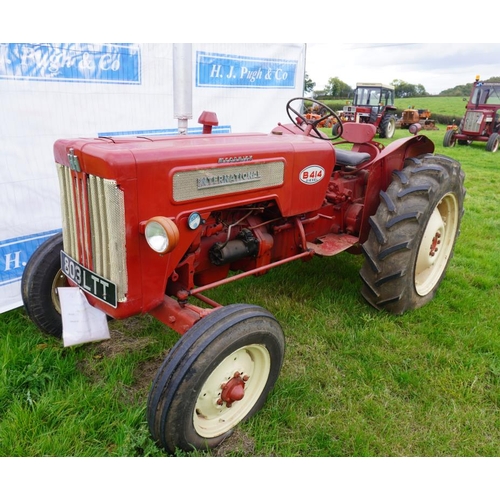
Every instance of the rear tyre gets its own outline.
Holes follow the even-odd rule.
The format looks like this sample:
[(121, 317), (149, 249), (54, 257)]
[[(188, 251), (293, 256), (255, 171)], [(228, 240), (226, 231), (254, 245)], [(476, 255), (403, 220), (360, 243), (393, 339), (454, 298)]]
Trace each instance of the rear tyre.
[(500, 143), (500, 135), (497, 133), (493, 133), (489, 138), (486, 145), (486, 151), (493, 152), (493, 153), (497, 151), (499, 147)]
[(465, 192), (463, 185), (464, 175), (459, 163), (445, 156), (424, 155), (418, 158), (408, 159), (403, 170), (393, 172), (393, 181), (385, 192), (380, 193), (381, 202), (375, 214), (370, 219), (371, 230), (368, 239), (362, 246), (365, 262), (360, 273), (363, 282), (362, 295), (373, 307), (397, 314), (423, 306), (432, 300), (443, 278), (451, 258), (461, 222)]
[(446, 147), (454, 147), (456, 143), (456, 137), (455, 139), (456, 131), (452, 129), (451, 129), (447, 131), (446, 132), (443, 141), (443, 146)]
[(379, 127), (381, 132), (379, 134), (380, 138), (384, 138), (391, 139), (394, 135), (396, 127), (396, 123), (394, 115), (386, 114), (382, 119)]
[(29, 260), (24, 270), (21, 282), (21, 293), (23, 302), (29, 318), (44, 332), (59, 338), (62, 338), (62, 322), (61, 311), (57, 288), (68, 286), (67, 279), (61, 271), (60, 262), (60, 253), (63, 248), (62, 232), (49, 238), (36, 249)]
[(278, 377), (283, 362), (285, 341), (280, 325), (268, 311), (257, 306), (236, 304), (215, 310), (197, 323), (181, 338), (170, 352), (159, 369), (149, 395), (147, 409), (150, 432), (159, 445), (172, 453), (177, 449), (186, 450), (214, 448), (231, 435), (237, 425), (255, 414), (264, 404)]

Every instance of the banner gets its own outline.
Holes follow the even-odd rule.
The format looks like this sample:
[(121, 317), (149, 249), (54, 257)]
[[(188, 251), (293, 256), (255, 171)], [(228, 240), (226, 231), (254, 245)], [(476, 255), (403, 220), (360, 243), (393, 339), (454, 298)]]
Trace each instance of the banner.
[(197, 52), (196, 83), (196, 87), (217, 87), (279, 89), (295, 89), (298, 61), (236, 56), (202, 52)]
[[(75, 137), (155, 135), (175, 135), (179, 133), (179, 124), (174, 117), (173, 68), (173, 44), (95, 43), (0, 43), (0, 213), (0, 313), (21, 306), (20, 284), (23, 271), (32, 253), (47, 238), (60, 231), (61, 223), (58, 181), (51, 148), (57, 139)], [(303, 95), (305, 68), (305, 44), (189, 44), (192, 56), (192, 97), (193, 119), (188, 122), (188, 134), (202, 133), (202, 126), (196, 121), (203, 111), (215, 111), (220, 123), (212, 133), (270, 132), (277, 123), (286, 119), (286, 104), (291, 98)]]
[(27, 44), (9, 43), (0, 45), (0, 79), (78, 82), (100, 82), (134, 84), (141, 84), (141, 64), (140, 57), (141, 53), (139, 47), (133, 44), (83, 44), (79, 43), (51, 44)]

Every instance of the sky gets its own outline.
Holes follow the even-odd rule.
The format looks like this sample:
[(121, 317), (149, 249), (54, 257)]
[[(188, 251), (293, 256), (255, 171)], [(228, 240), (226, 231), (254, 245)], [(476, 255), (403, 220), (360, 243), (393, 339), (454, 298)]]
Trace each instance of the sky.
[[(33, 22), (20, 18), (16, 2), (7, 2), (2, 8), (2, 15), (13, 22), (3, 24), (0, 38), (6, 42), (25, 41), (119, 41), (157, 43), (290, 43), (306, 43), (306, 72), (316, 84), (315, 91), (323, 90), (330, 77), (337, 77), (354, 88), (357, 82), (389, 83), (395, 79), (423, 85), (428, 93), (437, 94), (446, 89), (473, 82), (477, 73), (484, 79), (500, 75), (500, 43), (485, 43), (499, 39), (493, 25), (481, 25), (472, 17), (475, 13), (438, 0), (421, 0), (413, 6), (404, 9), (398, 2), (387, 0), (382, 4), (373, 5), (373, 0), (357, 0), (353, 4), (339, 6), (328, 4), (322, 9), (315, 4), (305, 4), (303, 8), (269, 9), (269, 0), (253, 0), (251, 7), (242, 11), (240, 3), (229, 0), (217, 0), (217, 8), (210, 2), (178, 2), (168, 6), (168, 12), (157, 16), (157, 1), (141, 0), (141, 8), (125, 9), (119, 0), (86, 0), (84, 9), (78, 2), (71, 5), (65, 0), (46, 0), (30, 4), (29, 17)], [(36, 22), (50, 13), (64, 13), (65, 18), (78, 21), (58, 23), (56, 31), (49, 23)], [(446, 39), (450, 43), (414, 43), (418, 41), (438, 42)], [(317, 40), (329, 40), (323, 44)]]
[(444, 90), (468, 83), (472, 83), (477, 75), (484, 79), (500, 75), (500, 43), (413, 43), (399, 42), (385, 43), (306, 43), (306, 71), (310, 79), (316, 83), (315, 91), (323, 90), (330, 77), (337, 77), (354, 89), (358, 82), (389, 83), (396, 79), (417, 85), (422, 84), (428, 93), (437, 94)]

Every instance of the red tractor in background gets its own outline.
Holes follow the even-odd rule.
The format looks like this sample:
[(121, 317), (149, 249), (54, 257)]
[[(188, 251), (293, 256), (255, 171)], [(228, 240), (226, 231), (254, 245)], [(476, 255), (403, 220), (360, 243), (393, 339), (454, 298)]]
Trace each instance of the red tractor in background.
[[(307, 119), (303, 97), (287, 102), (288, 123), (278, 124), (270, 133), (210, 134), (217, 120), (213, 113), (202, 113), (203, 134), (160, 137), (65, 139), (55, 142), (54, 155), (61, 186), (62, 232), (45, 241), (31, 256), (22, 277), (22, 295), (27, 314), (41, 330), (57, 337), (63, 336), (61, 309), (58, 293), (60, 287), (79, 287), (91, 305), (114, 319), (149, 313), (181, 335), (160, 366), (149, 393), (147, 415), (152, 438), (167, 451), (214, 448), (229, 436), (240, 422), (255, 414), (264, 404), (279, 375), (284, 358), (285, 336), (274, 314), (255, 304), (218, 304), (206, 294), (213, 288), (249, 276), (259, 276), (291, 261), (333, 256), (344, 251), (365, 256), (365, 262), (360, 272), (363, 296), (372, 307), (398, 315), (426, 304), (434, 297), (451, 259), (463, 212), (464, 174), (459, 163), (446, 156), (435, 155), (432, 140), (418, 135), (396, 140), (386, 147), (374, 141), (376, 125), (341, 121), (334, 111), (317, 101), (306, 100), (323, 108), (318, 119)], [(317, 126), (331, 116), (339, 121), (338, 135), (327, 137)]]
[[(353, 104), (344, 106), (341, 116), (341, 120), (345, 122), (369, 123), (375, 126), (380, 138), (392, 138), (394, 134), (396, 126), (396, 121), (395, 112), (396, 108), (394, 104), (395, 92), (394, 86), (377, 83), (358, 83), (354, 93)], [(332, 132), (335, 136), (339, 126), (337, 123), (333, 125)]]
[(454, 147), (457, 142), (461, 145), (468, 145), (475, 141), (486, 142), (486, 151), (495, 152), (499, 149), (500, 143), (500, 83), (482, 82), (477, 75), (466, 108), (465, 114), (458, 127), (451, 127), (446, 131), (443, 142), (443, 147)]

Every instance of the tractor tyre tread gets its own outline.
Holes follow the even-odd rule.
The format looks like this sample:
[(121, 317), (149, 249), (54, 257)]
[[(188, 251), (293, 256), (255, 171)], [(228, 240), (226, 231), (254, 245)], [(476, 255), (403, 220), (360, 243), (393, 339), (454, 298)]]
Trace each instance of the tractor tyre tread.
[[(397, 314), (420, 307), (432, 300), (448, 266), (459, 231), (460, 223), (463, 213), (463, 200), (465, 196), (465, 190), (463, 186), (464, 174), (459, 163), (445, 156), (428, 154), (417, 158), (411, 158), (406, 161), (403, 170), (393, 172), (393, 181), (386, 190), (380, 193), (380, 204), (376, 212), (369, 220), (371, 228), (367, 239), (361, 247), (366, 260), (359, 274), (363, 284), (361, 293), (368, 303), (377, 309)], [(432, 290), (422, 296), (417, 293), (414, 278), (417, 256), (426, 227), (432, 213), (440, 201), (448, 193), (453, 193), (458, 205), (458, 225), (452, 241), (450, 254), (441, 275)]]

